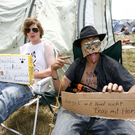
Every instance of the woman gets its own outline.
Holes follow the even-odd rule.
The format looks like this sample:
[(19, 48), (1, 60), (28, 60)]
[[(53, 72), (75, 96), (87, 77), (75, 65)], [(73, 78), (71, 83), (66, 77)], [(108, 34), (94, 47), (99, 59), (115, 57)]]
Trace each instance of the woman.
[[(29, 38), (30, 42), (28, 43), (27, 43), (20, 48), (20, 54), (28, 55), (32, 55), (33, 57), (34, 71), (34, 75), (35, 81), (36, 81), (34, 85), (32, 85), (32, 89), (36, 90), (38, 89), (36, 84), (41, 78), (45, 78), (46, 77), (51, 76), (51, 64), (53, 63), (54, 59), (54, 53), (52, 47), (50, 43), (46, 43), (42, 42), (40, 38), (42, 38), (43, 32), (43, 30), (39, 21), (35, 18), (27, 18), (24, 23), (24, 26), (22, 30), (25, 36)], [(47, 85), (46, 85), (41, 89), (43, 90), (45, 89)]]
[[(20, 48), (20, 53), (23, 54), (28, 54), (33, 56), (34, 71), (34, 75), (36, 82), (39, 80), (39, 79), (51, 76), (51, 64), (53, 63), (54, 59), (54, 55), (53, 50), (50, 44), (48, 43), (43, 43), (41, 40), (43, 34), (43, 30), (39, 21), (35, 18), (27, 18), (24, 23), (23, 30), (22, 30), (25, 36), (29, 38), (30, 42), (28, 43), (27, 43)], [(33, 98), (33, 94), (32, 90), (37, 90), (37, 86), (35, 82), (35, 84), (31, 86), (24, 85), (20, 84), (16, 84), (3, 82), (0, 82), (0, 123), (1, 123), (7, 119), (10, 115), (11, 114), (25, 104), (30, 100)], [(43, 86), (46, 87), (46, 86), (47, 85)], [(32, 89), (29, 89), (31, 88), (32, 86)]]

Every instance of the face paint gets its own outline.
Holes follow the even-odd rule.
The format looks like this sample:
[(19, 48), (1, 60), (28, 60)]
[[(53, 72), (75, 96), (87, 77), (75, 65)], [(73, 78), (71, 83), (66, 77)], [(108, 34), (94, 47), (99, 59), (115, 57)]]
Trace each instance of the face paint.
[(101, 41), (99, 40), (95, 40), (93, 41), (87, 42), (83, 45), (81, 47), (83, 53), (83, 57), (85, 57), (90, 54), (94, 53), (101, 52), (101, 49), (100, 44), (101, 46)]

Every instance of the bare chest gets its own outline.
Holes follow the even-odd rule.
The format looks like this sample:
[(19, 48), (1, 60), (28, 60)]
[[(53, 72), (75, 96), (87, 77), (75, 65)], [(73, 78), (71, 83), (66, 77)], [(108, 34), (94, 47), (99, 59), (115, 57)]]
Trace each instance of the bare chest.
[(97, 89), (97, 78), (95, 74), (94, 73), (94, 69), (90, 68), (86, 68), (83, 74), (81, 81), (81, 83), (85, 84), (96, 89)]

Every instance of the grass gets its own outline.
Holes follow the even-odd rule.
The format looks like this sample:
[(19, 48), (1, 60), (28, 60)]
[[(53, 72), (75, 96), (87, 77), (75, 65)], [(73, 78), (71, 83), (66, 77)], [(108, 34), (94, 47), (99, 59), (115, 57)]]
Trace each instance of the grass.
[[(135, 63), (135, 49), (129, 49), (127, 50), (122, 50), (122, 53), (123, 65), (131, 74), (135, 79), (135, 67), (134, 69)], [(123, 35), (119, 36), (121, 35), (116, 35), (115, 38), (117, 42), (119, 40), (130, 39), (130, 41), (135, 42), (135, 35)], [(121, 44), (124, 46), (127, 45), (126, 43)], [(131, 44), (129, 44), (129, 45), (133, 45)]]
[[(15, 129), (20, 132), (24, 135), (32, 135), (34, 122), (35, 112), (36, 104), (34, 104), (28, 107), (24, 107), (24, 106), (19, 109), (11, 115), (10, 116), (4, 123), (6, 125), (11, 128)], [(36, 131), (36, 135), (49, 135), (50, 129), (53, 129), (48, 125), (52, 123), (52, 121), (53, 116), (49, 109), (47, 105), (40, 105), (38, 114), (38, 118)], [(123, 64), (123, 65), (131, 74), (135, 79), (135, 67), (134, 69), (135, 62), (135, 49), (131, 49), (129, 50), (122, 50)], [(135, 38), (134, 35), (125, 35), (119, 36), (121, 35), (116, 35), (115, 37), (116, 41), (120, 40), (129, 39), (134, 42), (135, 42)], [(17, 135), (13, 133), (0, 126), (0, 135)], [(88, 133), (86, 133), (86, 135), (91, 135)], [(55, 121), (53, 121), (54, 125), (55, 123)], [(123, 44), (123, 46), (125, 45), (127, 44)]]
[(133, 50), (124, 50), (122, 51), (123, 57), (123, 64), (126, 69), (131, 73), (134, 78), (135, 78), (135, 67), (134, 69), (135, 63), (135, 49), (131, 49)]

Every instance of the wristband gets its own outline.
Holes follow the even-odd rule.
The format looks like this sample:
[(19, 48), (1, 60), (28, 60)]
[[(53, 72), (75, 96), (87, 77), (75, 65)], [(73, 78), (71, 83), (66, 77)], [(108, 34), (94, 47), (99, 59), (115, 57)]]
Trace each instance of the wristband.
[(58, 80), (59, 78), (60, 77), (55, 78), (54, 79), (52, 75), (53, 80)]

